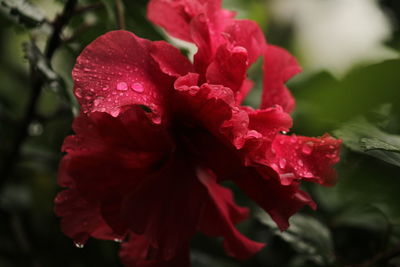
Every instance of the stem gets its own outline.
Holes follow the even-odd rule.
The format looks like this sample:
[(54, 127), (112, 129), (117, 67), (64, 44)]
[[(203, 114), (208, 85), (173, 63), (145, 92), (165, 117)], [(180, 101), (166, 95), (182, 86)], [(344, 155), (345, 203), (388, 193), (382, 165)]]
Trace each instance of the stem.
[(115, 0), (115, 5), (117, 20), (117, 25), (118, 29), (125, 29), (125, 25), (124, 10), (122, 0)]
[(400, 255), (400, 243), (398, 243), (393, 249), (379, 253), (369, 260), (359, 265), (355, 265), (355, 267), (363, 267), (374, 266), (379, 262), (383, 262), (387, 263), (389, 261), (393, 258)]

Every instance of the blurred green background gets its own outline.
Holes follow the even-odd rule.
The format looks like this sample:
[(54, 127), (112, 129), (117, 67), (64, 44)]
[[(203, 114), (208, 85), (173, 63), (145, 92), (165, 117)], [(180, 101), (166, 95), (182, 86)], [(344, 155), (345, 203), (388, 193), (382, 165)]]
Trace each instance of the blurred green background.
[[(303, 185), (319, 205), (317, 212), (306, 209), (293, 217), (288, 232), (280, 233), (268, 217), (237, 191), (238, 202), (253, 207), (253, 217), (238, 227), (250, 237), (268, 244), (262, 252), (247, 261), (239, 262), (226, 256), (217, 240), (199, 235), (193, 239), (191, 255), (194, 267), (211, 266), (233, 267), (242, 266), (400, 266), (400, 23), (400, 1), (394, 0), (224, 0), (224, 7), (238, 11), (238, 17), (256, 20), (264, 31), (269, 42), (288, 48), (299, 60), (305, 70), (288, 84), (297, 100), (293, 132), (300, 135), (319, 136), (326, 132), (343, 139), (342, 161), (336, 166), (340, 180), (334, 188), (324, 188), (310, 184)], [(65, 136), (71, 133), (71, 121), (78, 108), (72, 94), (71, 70), (76, 58), (84, 47), (101, 34), (122, 26), (141, 37), (153, 40), (165, 39), (172, 42), (189, 55), (193, 54), (193, 47), (172, 40), (145, 19), (147, 0), (79, 0), (65, 17), (57, 16), (73, 1), (53, 0), (0, 0), (0, 267), (27, 266), (120, 266), (117, 254), (118, 243), (90, 239), (83, 249), (76, 248), (71, 240), (61, 233), (58, 220), (53, 212), (53, 198), (60, 189), (56, 184), (57, 167), (61, 156), (60, 147)], [(247, 105), (258, 106), (261, 90), (261, 61), (249, 71), (249, 75), (255, 82), (255, 88), (246, 101)], [(57, 50), (47, 49), (54, 22), (67, 24), (61, 31), (61, 40), (53, 40)]]

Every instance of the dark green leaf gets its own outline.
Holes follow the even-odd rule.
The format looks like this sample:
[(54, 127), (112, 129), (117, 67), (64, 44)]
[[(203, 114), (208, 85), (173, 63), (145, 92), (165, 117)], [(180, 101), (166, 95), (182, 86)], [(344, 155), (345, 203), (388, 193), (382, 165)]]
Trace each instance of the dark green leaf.
[(400, 95), (399, 91), (400, 77), (397, 72), (400, 68), (400, 60), (389, 60), (384, 62), (355, 69), (342, 79), (339, 80), (327, 73), (320, 73), (307, 79), (299, 80), (291, 86), (298, 102), (296, 115), (300, 115), (296, 122), (310, 133), (327, 131), (327, 129), (337, 127), (337, 123), (342, 123), (346, 121), (350, 118), (364, 113), (385, 103), (391, 103), (398, 106)]
[(367, 119), (363, 117), (358, 117), (358, 118), (342, 125), (343, 126), (334, 132), (335, 135), (343, 140), (344, 144), (354, 151), (364, 153), (394, 165), (400, 167), (400, 136), (386, 133), (367, 121)]
[(310, 216), (302, 214), (297, 214), (290, 219), (290, 226), (288, 230), (284, 232), (280, 232), (278, 228), (268, 215), (263, 212), (259, 212), (258, 217), (261, 223), (271, 228), (273, 232), (291, 245), (295, 250), (304, 255), (310, 260), (317, 264), (321, 264), (325, 266), (333, 261), (333, 244), (331, 234), (328, 228), (316, 219)]

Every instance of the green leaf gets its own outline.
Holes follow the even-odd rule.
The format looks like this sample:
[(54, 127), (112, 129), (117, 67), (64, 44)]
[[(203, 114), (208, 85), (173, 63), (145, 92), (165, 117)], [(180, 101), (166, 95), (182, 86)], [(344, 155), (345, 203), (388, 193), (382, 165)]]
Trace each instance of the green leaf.
[(290, 226), (288, 230), (284, 232), (280, 232), (280, 230), (268, 215), (261, 211), (257, 215), (257, 216), (261, 223), (269, 227), (273, 232), (273, 233), (281, 238), (291, 245), (296, 251), (315, 263), (325, 266), (333, 261), (333, 245), (331, 233), (329, 229), (326, 226), (316, 219), (310, 216), (302, 214), (295, 214), (290, 220)]
[(338, 129), (334, 131), (335, 135), (343, 140), (344, 144), (352, 150), (358, 152), (366, 154), (377, 158), (393, 165), (400, 167), (400, 136), (398, 135), (388, 134), (372, 124), (364, 117), (358, 117), (356, 119), (344, 124)]
[(5, 14), (12, 19), (15, 20), (21, 24), (25, 25), (27, 27), (36, 27), (41, 25), (45, 20), (45, 16), (43, 12), (38, 8), (29, 2), (25, 0), (0, 0), (0, 11)]
[(337, 79), (328, 73), (324, 72), (314, 75), (309, 78), (295, 81), (291, 86), (297, 101), (296, 116), (295, 122), (301, 126), (305, 134), (315, 134), (316, 131), (321, 133), (330, 129), (334, 129), (340, 123), (346, 122), (349, 118), (363, 114), (385, 103), (391, 103), (398, 108), (400, 95), (399, 87), (400, 81), (400, 76), (397, 71), (400, 69), (400, 59), (385, 61), (381, 63), (360, 67), (352, 71), (342, 79)]

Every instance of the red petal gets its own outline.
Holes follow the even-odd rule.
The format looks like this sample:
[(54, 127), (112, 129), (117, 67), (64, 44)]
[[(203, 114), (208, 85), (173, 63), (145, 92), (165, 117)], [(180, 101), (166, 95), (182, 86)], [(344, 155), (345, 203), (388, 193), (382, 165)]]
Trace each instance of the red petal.
[(55, 213), (61, 217), (61, 228), (64, 234), (75, 240), (76, 244), (83, 245), (87, 240), (90, 237), (101, 239), (112, 240), (120, 239), (123, 237), (115, 233), (112, 230), (105, 222), (102, 218), (100, 213), (99, 206), (94, 204), (91, 204), (80, 197), (75, 189), (68, 189), (60, 192), (55, 199)]
[(208, 83), (222, 85), (231, 89), (235, 93), (239, 91), (246, 77), (247, 66), (247, 51), (242, 47), (237, 46), (229, 49), (227, 45), (223, 45), (219, 47), (214, 60), (207, 68), (206, 78)]
[[(317, 208), (315, 204), (307, 193), (300, 190), (298, 184), (293, 184), (289, 186), (283, 186), (275, 178), (266, 178), (262, 176), (254, 170), (248, 169), (246, 175), (235, 180), (235, 182), (242, 190), (265, 210), (271, 217), (282, 231), (287, 229), (289, 225), (288, 219), (305, 205), (308, 205), (313, 208)], [(262, 173), (262, 170), (258, 171)]]
[[(152, 58), (150, 52), (154, 49), (158, 54), (157, 58), (161, 58), (159, 54), (165, 51), (165, 44), (163, 45), (164, 49), (154, 48), (150, 41), (139, 38), (130, 32), (122, 31), (114, 31), (102, 35), (85, 48), (78, 58), (73, 70), (74, 88), (74, 92), (84, 112), (91, 112), (96, 111), (107, 112), (114, 116), (118, 115), (122, 107), (137, 104), (148, 106), (152, 111), (153, 116), (158, 117), (163, 114), (163, 103), (170, 92), (168, 90), (172, 80), (162, 73), (157, 65)], [(168, 50), (175, 50), (171, 46)]]
[(293, 136), (279, 135), (275, 140), (272, 147), (276, 157), (271, 161), (275, 169), (280, 175), (282, 184), (286, 185), (292, 183), (293, 180), (301, 179), (319, 183), (325, 185), (334, 185), (336, 178), (336, 171), (331, 167), (339, 161), (339, 155), (341, 140), (338, 140), (326, 135), (320, 138), (305, 137), (292, 135)]
[(290, 112), (294, 109), (295, 103), (294, 99), (287, 87), (285, 86), (285, 82), (295, 75), (299, 73), (301, 70), (295, 58), (292, 56), (285, 50), (279, 47), (268, 45), (265, 51), (263, 69), (264, 73), (263, 90), (261, 108), (265, 108), (277, 105), (281, 105), (286, 112)]
[(131, 233), (128, 242), (123, 243), (119, 252), (119, 255), (124, 266), (127, 267), (190, 267), (189, 249), (186, 245), (184, 249), (183, 248), (175, 258), (166, 261), (162, 259), (157, 259), (157, 249), (151, 246), (150, 242), (142, 235), (136, 235)]
[(134, 233), (145, 236), (149, 241), (152, 246), (158, 249), (158, 254), (161, 259), (168, 260), (175, 258), (179, 252), (186, 246), (190, 238), (195, 232), (201, 211), (204, 204), (205, 191), (196, 177), (193, 169), (191, 160), (186, 155), (181, 152), (177, 151), (163, 167), (160, 171), (156, 172), (151, 176), (147, 177), (145, 182), (125, 199), (122, 209), (122, 214), (128, 223), (130, 228)]
[(142, 109), (136, 107), (125, 111), (115, 118), (106, 113), (92, 113), (87, 115), (83, 114), (76, 119), (73, 126), (76, 135), (67, 138), (62, 149), (68, 152), (59, 171), (60, 183), (64, 186), (76, 186), (82, 196), (87, 200), (93, 202), (98, 202), (111, 196), (126, 193), (142, 181), (158, 162), (162, 161), (166, 153), (171, 151), (172, 145), (162, 126), (153, 124)]
[(249, 65), (255, 62), (259, 56), (262, 56), (265, 50), (266, 41), (263, 33), (259, 26), (254, 21), (246, 20), (234, 20), (230, 25), (226, 27), (224, 31), (224, 35), (232, 46), (237, 46), (244, 47), (247, 51), (249, 61)]
[(244, 259), (253, 255), (262, 249), (266, 245), (251, 240), (241, 234), (233, 225), (247, 217), (247, 210), (237, 206), (234, 202), (231, 191), (217, 184), (212, 174), (200, 169), (199, 169), (197, 173), (203, 185), (207, 188), (208, 197), (205, 208), (205, 212), (199, 224), (199, 229), (206, 234), (216, 236), (224, 236), (224, 247), (227, 253), (233, 257), (240, 259)]
[(168, 75), (172, 76), (177, 77), (185, 75), (189, 72), (193, 72), (193, 67), (189, 60), (184, 56), (174, 47), (163, 41), (152, 42), (151, 55), (153, 58), (159, 65), (161, 71)]
[(190, 33), (190, 22), (193, 16), (193, 12), (196, 12), (191, 7), (189, 1), (187, 6), (185, 7), (183, 3), (187, 1), (152, 0), (148, 3), (147, 14), (150, 21), (157, 25), (162, 27), (171, 35), (175, 37), (186, 41), (191, 42), (192, 40)]

